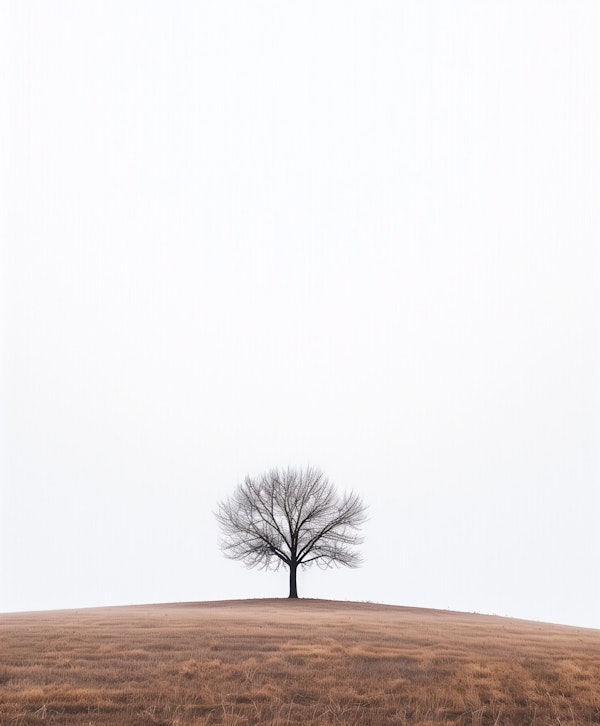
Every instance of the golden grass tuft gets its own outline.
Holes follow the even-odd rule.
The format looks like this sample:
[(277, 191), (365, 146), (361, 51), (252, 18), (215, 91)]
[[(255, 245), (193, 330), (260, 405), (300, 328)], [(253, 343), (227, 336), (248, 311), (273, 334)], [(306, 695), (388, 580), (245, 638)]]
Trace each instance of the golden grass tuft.
[(0, 620), (0, 723), (4, 726), (111, 726), (185, 726), (249, 724), (315, 726), (329, 724), (376, 726), (388, 724), (475, 726), (567, 726), (600, 724), (600, 631), (473, 615), (364, 604), (320, 601), (258, 600), (5, 615)]

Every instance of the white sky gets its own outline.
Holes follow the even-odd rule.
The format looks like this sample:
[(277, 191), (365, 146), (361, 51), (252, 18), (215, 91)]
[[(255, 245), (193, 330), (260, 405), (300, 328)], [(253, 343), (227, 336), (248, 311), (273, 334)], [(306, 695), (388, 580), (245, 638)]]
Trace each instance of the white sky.
[(0, 1), (1, 337), (0, 395), (1, 567), (0, 610), (287, 595), (286, 574), (249, 571), (219, 554), (213, 510), (244, 476), (275, 466), (317, 464), (342, 488), (355, 489), (370, 506), (362, 569), (301, 572), (299, 595), (467, 610), (600, 627), (600, 222), (600, 9), (596, 0), (310, 1), (4, 1)]

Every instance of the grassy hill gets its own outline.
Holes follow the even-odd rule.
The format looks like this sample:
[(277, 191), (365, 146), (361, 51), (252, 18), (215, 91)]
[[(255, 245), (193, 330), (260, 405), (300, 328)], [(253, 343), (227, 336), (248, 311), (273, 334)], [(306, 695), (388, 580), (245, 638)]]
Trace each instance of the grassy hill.
[(357, 603), (310, 600), (255, 600), (128, 607), (0, 615), (0, 724), (17, 726), (54, 724), (96, 726), (114, 724), (178, 726), (208, 724), (304, 724), (382, 725), (387, 724), (535, 725), (600, 724), (600, 631), (470, 614)]

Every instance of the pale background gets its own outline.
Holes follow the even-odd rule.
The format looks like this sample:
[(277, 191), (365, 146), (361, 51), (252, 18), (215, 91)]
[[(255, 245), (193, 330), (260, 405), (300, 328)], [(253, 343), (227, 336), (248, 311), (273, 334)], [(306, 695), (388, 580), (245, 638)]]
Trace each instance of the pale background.
[(19, 1), (0, 1), (1, 321), (1, 611), (287, 595), (286, 574), (249, 571), (220, 556), (213, 510), (244, 476), (275, 466), (317, 464), (342, 488), (356, 489), (370, 506), (362, 569), (299, 574), (299, 595), (465, 610), (600, 627), (600, 512), (599, 7), (596, 0), (398, 1)]

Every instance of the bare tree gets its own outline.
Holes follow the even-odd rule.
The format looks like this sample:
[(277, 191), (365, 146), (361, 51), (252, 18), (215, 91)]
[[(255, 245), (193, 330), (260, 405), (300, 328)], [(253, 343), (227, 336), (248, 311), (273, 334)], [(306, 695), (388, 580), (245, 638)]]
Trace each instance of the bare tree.
[(359, 496), (352, 492), (339, 495), (335, 487), (319, 469), (309, 467), (305, 469), (272, 470), (254, 478), (248, 476), (231, 497), (219, 503), (215, 515), (222, 531), (221, 548), (226, 557), (242, 561), (246, 566), (277, 570), (281, 565), (289, 567), (289, 598), (297, 598), (297, 569), (315, 564), (323, 568), (339, 565), (357, 568), (363, 560), (353, 547), (363, 542), (357, 531), (366, 518), (366, 508)]

